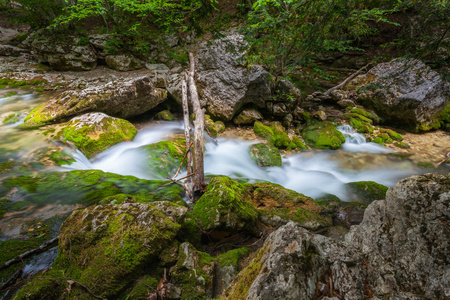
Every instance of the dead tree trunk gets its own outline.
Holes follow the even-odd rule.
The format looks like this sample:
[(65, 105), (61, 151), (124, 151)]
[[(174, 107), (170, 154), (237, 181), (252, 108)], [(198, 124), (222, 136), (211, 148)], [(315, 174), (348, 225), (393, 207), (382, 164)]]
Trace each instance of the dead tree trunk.
[[(182, 100), (184, 119), (184, 130), (186, 141), (186, 147), (187, 154), (186, 152), (187, 166), (187, 175), (192, 174), (192, 155), (190, 147), (191, 147), (190, 131), (189, 112), (187, 89), (188, 74), (185, 74), (185, 77), (182, 82)], [(186, 180), (184, 185), (187, 196), (190, 201), (194, 200), (193, 199), (193, 186), (191, 177), (188, 177)]]
[(205, 125), (204, 122), (204, 113), (200, 105), (197, 89), (195, 83), (195, 64), (194, 57), (193, 53), (189, 53), (190, 66), (189, 77), (189, 92), (190, 98), (192, 105), (193, 111), (195, 115), (194, 126), (193, 172), (194, 174), (192, 179), (193, 187), (193, 200), (196, 201), (204, 192), (206, 185), (204, 181), (204, 169), (203, 152), (204, 144), (203, 137)]

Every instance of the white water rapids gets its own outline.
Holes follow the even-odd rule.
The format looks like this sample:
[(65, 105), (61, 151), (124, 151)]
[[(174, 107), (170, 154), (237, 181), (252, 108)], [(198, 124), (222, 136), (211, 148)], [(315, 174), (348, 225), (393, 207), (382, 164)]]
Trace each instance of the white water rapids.
[[(268, 181), (280, 184), (288, 188), (312, 197), (317, 197), (326, 193), (333, 194), (345, 200), (346, 196), (344, 184), (348, 182), (371, 180), (391, 187), (400, 179), (418, 172), (414, 165), (408, 161), (398, 159), (390, 155), (388, 149), (377, 144), (365, 142), (364, 136), (354, 132), (350, 126), (344, 125), (338, 128), (347, 137), (341, 151), (306, 151), (283, 157), (283, 163), (281, 167), (260, 168), (251, 158), (249, 152), (249, 147), (258, 141), (247, 141), (235, 139), (218, 138), (218, 144), (211, 141), (206, 142), (205, 167), (205, 175), (224, 175), (236, 178), (246, 178), (252, 181)], [(180, 122), (168, 122), (162, 124), (148, 127), (139, 131), (134, 141), (121, 143), (103, 152), (94, 158), (89, 160), (78, 151), (76, 155), (76, 162), (69, 166), (65, 166), (66, 169), (97, 169), (123, 175), (131, 175), (146, 179), (160, 179), (148, 173), (143, 162), (145, 156), (137, 148), (161, 141), (176, 132), (181, 133), (184, 125)]]

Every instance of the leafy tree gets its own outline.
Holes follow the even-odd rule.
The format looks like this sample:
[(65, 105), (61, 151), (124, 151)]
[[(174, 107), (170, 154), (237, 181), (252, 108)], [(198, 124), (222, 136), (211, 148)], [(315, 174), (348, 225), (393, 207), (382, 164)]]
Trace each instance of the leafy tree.
[(249, 21), (246, 30), (246, 35), (251, 47), (249, 54), (249, 61), (265, 64), (276, 75), (284, 75), (289, 68), (309, 62), (312, 56), (319, 53), (332, 50), (342, 51), (356, 49), (351, 43), (356, 39), (374, 33), (374, 29), (370, 27), (368, 21), (383, 22), (389, 22), (385, 16), (387, 11), (379, 8), (367, 8), (364, 0), (256, 0), (253, 5), (253, 10), (249, 16)]

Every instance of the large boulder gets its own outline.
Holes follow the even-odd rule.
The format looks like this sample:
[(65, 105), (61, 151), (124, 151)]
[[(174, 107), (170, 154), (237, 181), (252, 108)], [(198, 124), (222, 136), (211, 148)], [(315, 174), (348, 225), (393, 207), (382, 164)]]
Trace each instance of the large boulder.
[(345, 141), (345, 136), (341, 132), (337, 130), (335, 125), (329, 122), (323, 122), (314, 120), (310, 122), (304, 127), (301, 133), (303, 138), (308, 145), (315, 148), (322, 149), (330, 149), (335, 150), (340, 148)]
[(243, 105), (248, 103), (260, 108), (266, 108), (266, 102), (271, 101), (270, 74), (261, 66), (256, 66), (244, 67), (242, 57), (246, 53), (240, 49), (246, 45), (241, 34), (233, 33), (224, 38), (211, 41), (201, 44), (195, 58), (198, 71), (198, 83), (202, 106), (207, 108), (208, 111), (213, 117), (229, 121), (239, 112)]
[(125, 120), (111, 117), (102, 113), (88, 113), (86, 114), (72, 118), (68, 123), (64, 124), (64, 128), (60, 131), (59, 138), (64, 141), (69, 141), (73, 143), (88, 159), (116, 144), (121, 142), (133, 140), (138, 130), (129, 122)]
[(367, 74), (359, 76), (352, 81), (349, 85), (350, 88), (357, 88), (359, 92), (357, 99), (358, 102), (373, 109), (388, 123), (396, 126), (416, 131), (424, 131), (439, 127), (438, 113), (443, 110), (450, 97), (450, 84), (443, 79), (440, 74), (432, 70), (422, 62), (418, 60), (405, 60), (397, 59), (390, 62), (379, 64), (370, 70)]
[(139, 69), (143, 67), (144, 66), (144, 62), (142, 61), (130, 54), (119, 54), (117, 55), (107, 55), (105, 59), (106, 63), (111, 69), (119, 71), (129, 71)]
[(94, 69), (97, 65), (97, 59), (96, 52), (87, 39), (85, 40), (78, 38), (66, 36), (63, 37), (59, 35), (55, 34), (48, 30), (39, 30), (28, 38), (24, 43), (30, 47), (32, 53), (40, 63), (48, 63), (53, 68), (57, 70), (64, 71), (72, 70), (75, 71), (84, 71)]
[(280, 228), (269, 236), (256, 256), (243, 271), (238, 274), (230, 288), (225, 291), (221, 299), (315, 299), (332, 294), (332, 290), (340, 295), (340, 299), (364, 299), (365, 282), (364, 278), (366, 270), (363, 265), (363, 256), (354, 249), (351, 249), (344, 243), (319, 235), (312, 234), (294, 222), (289, 222), (288, 224)]
[(36, 127), (59, 122), (71, 117), (92, 111), (102, 112), (108, 115), (121, 118), (127, 118), (141, 114), (155, 107), (159, 104), (166, 100), (166, 91), (162, 89), (154, 88), (150, 76), (141, 76), (143, 77), (118, 79), (79, 90), (73, 90), (65, 91), (34, 109), (26, 118), (22, 127)]
[(450, 245), (450, 233), (448, 229), (450, 196), (450, 175), (427, 174), (420, 176), (415, 176), (402, 180), (393, 188), (388, 191), (385, 200), (375, 201), (366, 209), (362, 223), (351, 228), (344, 241), (340, 241), (309, 232), (296, 223), (291, 222), (275, 231), (268, 237), (263, 246), (245, 269), (240, 272), (231, 285), (222, 295), (222, 299), (323, 299), (336, 296), (330, 299), (447, 299), (450, 294), (448, 284), (450, 277), (449, 259)]
[(359, 248), (367, 259), (368, 269), (368, 278), (375, 294), (381, 297), (397, 292), (409, 292), (418, 295), (407, 299), (419, 299), (423, 296), (427, 299), (445, 299), (450, 296), (449, 282), (450, 278), (450, 232), (448, 223), (450, 219), (450, 175), (426, 174), (421, 176), (413, 176), (402, 180), (393, 188), (388, 190), (386, 200), (373, 202), (365, 211), (364, 219), (360, 225), (352, 227), (345, 240)]

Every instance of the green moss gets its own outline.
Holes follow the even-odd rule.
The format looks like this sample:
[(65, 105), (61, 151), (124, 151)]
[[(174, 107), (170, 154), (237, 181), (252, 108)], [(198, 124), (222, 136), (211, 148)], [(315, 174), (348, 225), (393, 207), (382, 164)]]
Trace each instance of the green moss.
[(10, 92), (9, 92), (2, 98), (5, 98), (17, 95), (18, 93), (14, 91)]
[[(153, 144), (140, 147), (139, 149), (143, 151), (146, 155), (147, 159), (146, 158), (147, 169), (150, 175), (159, 178), (166, 178), (169, 176), (173, 175), (182, 162), (186, 152), (186, 144), (185, 139), (178, 139), (174, 141), (163, 141)], [(185, 166), (185, 161), (182, 165)]]
[(245, 229), (252, 231), (254, 229), (253, 225), (257, 219), (257, 212), (253, 205), (244, 198), (244, 190), (245, 186), (227, 177), (215, 177), (209, 183), (206, 191), (195, 204), (193, 211), (194, 216), (201, 221), (201, 225), (204, 230), (219, 229), (228, 230), (236, 232)]
[(13, 169), (15, 165), (16, 165), (14, 161), (8, 161), (4, 162), (0, 162), (0, 174), (6, 173)]
[(67, 280), (61, 280), (55, 278), (62, 278), (68, 276), (61, 270), (50, 269), (39, 273), (34, 276), (32, 281), (19, 290), (13, 299), (16, 300), (43, 299), (62, 299), (61, 294), (63, 293), (64, 289), (68, 288)]
[[(125, 176), (94, 170), (77, 170), (73, 171), (60, 173), (49, 173), (44, 175), (32, 176), (23, 176), (4, 179), (1, 185), (3, 191), (0, 195), (1, 198), (6, 195), (13, 189), (26, 200), (31, 203), (42, 205), (58, 202), (62, 204), (82, 204), (86, 205), (98, 203), (106, 198), (109, 198), (119, 194), (125, 194), (136, 198), (138, 202), (168, 201), (175, 202), (183, 202), (181, 196), (184, 192), (180, 186), (176, 185), (162, 186), (166, 182), (162, 181), (152, 181), (139, 179), (132, 176)], [(19, 203), (23, 201), (17, 201), (14, 203)]]
[(181, 241), (184, 242), (188, 242), (195, 246), (196, 248), (200, 248), (201, 246), (201, 238), (200, 234), (201, 232), (199, 224), (194, 215), (187, 211), (186, 216), (181, 224), (182, 226), (180, 230), (177, 238)]
[(376, 136), (380, 138), (381, 138), (384, 144), (389, 144), (393, 142), (393, 141), (390, 136), (389, 134), (385, 133), (380, 133)]
[(346, 183), (346, 189), (353, 201), (362, 202), (366, 204), (369, 204), (375, 200), (380, 200), (385, 199), (386, 194), (388, 187), (378, 183), (371, 181), (361, 181), (357, 182)]
[(131, 300), (136, 300), (147, 299), (149, 295), (153, 293), (157, 290), (157, 286), (159, 282), (159, 280), (151, 276), (147, 275), (137, 278), (136, 282), (131, 290), (126, 297), (126, 299)]
[(345, 141), (344, 135), (336, 129), (335, 125), (329, 122), (311, 121), (302, 131), (302, 136), (305, 141), (309, 146), (320, 149), (339, 149)]
[(418, 167), (426, 169), (434, 169), (435, 167), (433, 163), (427, 162), (418, 162), (417, 165)]
[(169, 110), (165, 110), (156, 114), (156, 119), (161, 120), (168, 121), (172, 121), (174, 120), (174, 116), (172, 114)]
[(281, 154), (278, 149), (274, 146), (267, 144), (256, 144), (251, 146), (250, 151), (250, 155), (253, 160), (261, 167), (277, 166), (281, 166), (282, 162)]
[(18, 113), (13, 113), (9, 115), (3, 120), (3, 124), (10, 124), (19, 122), (19, 120), (20, 114)]
[(292, 141), (289, 147), (288, 146), (288, 150), (304, 150), (308, 149), (307, 147), (300, 138), (294, 135), (292, 139)]
[(287, 149), (291, 145), (291, 141), (289, 137), (285, 131), (282, 125), (278, 122), (273, 122), (270, 127), (263, 124), (259, 121), (254, 122), (254, 133), (258, 136), (265, 138), (268, 142), (272, 144), (276, 147), (282, 149)]
[(394, 146), (395, 146), (402, 149), (408, 149), (412, 147), (409, 144), (401, 142), (394, 142)]
[[(143, 275), (143, 266), (153, 263), (164, 249), (171, 245), (181, 226), (173, 221), (153, 206), (144, 204), (127, 206), (109, 205), (91, 207), (85, 210), (75, 211), (64, 223), (61, 227), (60, 242), (60, 251), (52, 268), (71, 272), (74, 279), (85, 284), (95, 293), (103, 297), (114, 298), (127, 286), (128, 282)], [(84, 291), (78, 291), (79, 299), (83, 297)], [(99, 218), (96, 223), (95, 218)]]
[(242, 247), (242, 248), (235, 249), (227, 252), (216, 257), (215, 259), (218, 264), (223, 267), (232, 265), (236, 267), (237, 268), (238, 267), (238, 263), (242, 258), (247, 257), (250, 252), (251, 252), (251, 248), (246, 247)]
[(93, 124), (86, 124), (82, 126), (79, 125), (79, 120), (69, 122), (58, 135), (57, 138), (73, 142), (78, 149), (86, 155), (86, 157), (90, 158), (114, 145), (124, 141), (132, 141), (137, 133), (137, 129), (129, 122), (125, 120), (108, 117), (104, 117), (99, 123)]
[(19, 126), (22, 128), (35, 128), (50, 124), (52, 119), (52, 117), (50, 113), (46, 111), (46, 104), (44, 103), (34, 108), (26, 117), (25, 116), (24, 123)]
[(380, 137), (377, 137), (373, 138), (371, 142), (376, 143), (380, 145), (385, 146), (383, 139)]
[(7, 211), (7, 204), (9, 204), (9, 201), (6, 199), (0, 199), (0, 219), (2, 219), (4, 215)]
[(402, 141), (403, 139), (403, 137), (398, 133), (393, 130), (390, 129), (380, 128), (380, 132), (388, 134), (391, 139), (398, 141)]
[(204, 115), (205, 127), (205, 128), (208, 133), (212, 138), (216, 138), (218, 134), (218, 132), (216, 128), (215, 123), (211, 118), (209, 115)]
[(248, 266), (237, 275), (234, 281), (235, 283), (222, 294), (221, 299), (237, 300), (246, 299), (248, 294), (248, 291), (257, 277), (260, 273), (265, 262), (262, 258), (266, 255), (270, 248), (270, 245), (266, 245), (258, 251), (256, 257), (251, 260)]
[(358, 119), (354, 118), (353, 118), (349, 120), (350, 125), (359, 132), (362, 133), (373, 133), (374, 129), (373, 126)]
[(215, 128), (218, 133), (223, 133), (225, 130), (226, 129), (225, 124), (221, 121), (216, 121), (215, 124)]
[(177, 264), (172, 269), (171, 276), (174, 284), (182, 288), (182, 292), (181, 299), (193, 300), (206, 299), (210, 298), (212, 284), (213, 266), (212, 267), (213, 258), (206, 253), (198, 251), (189, 243), (184, 243), (180, 246), (179, 253), (179, 258)]
[(371, 111), (366, 110), (362, 108), (358, 107), (359, 108), (351, 108), (351, 113), (357, 114), (365, 117), (371, 120), (374, 124), (378, 124), (380, 121), (379, 117), (373, 112)]

